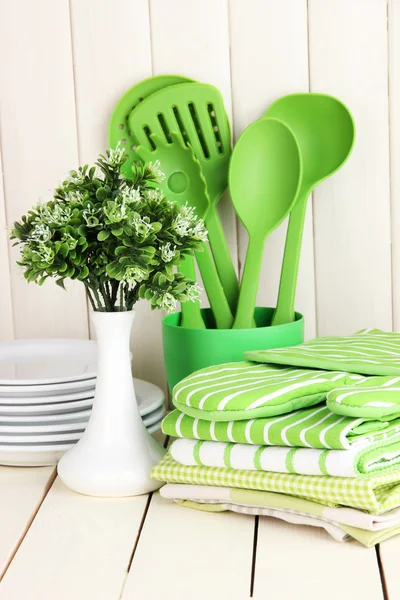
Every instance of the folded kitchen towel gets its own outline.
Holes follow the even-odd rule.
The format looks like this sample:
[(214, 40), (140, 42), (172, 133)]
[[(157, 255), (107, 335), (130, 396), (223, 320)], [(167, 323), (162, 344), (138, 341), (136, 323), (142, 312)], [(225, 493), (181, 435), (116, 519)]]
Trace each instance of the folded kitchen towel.
[(168, 452), (153, 468), (151, 474), (154, 479), (170, 483), (183, 483), (232, 487), (255, 490), (276, 492), (304, 498), (320, 502), (328, 506), (342, 505), (367, 510), (379, 515), (400, 506), (400, 469), (373, 476), (360, 478), (350, 478), (326, 476), (316, 476), (233, 469), (218, 467), (187, 466), (177, 463)]
[(288, 495), (271, 492), (248, 490), (247, 489), (185, 484), (167, 484), (160, 489), (160, 495), (165, 498), (177, 500), (190, 500), (198, 502), (223, 503), (230, 503), (251, 508), (264, 508), (295, 512), (352, 527), (377, 533), (378, 532), (400, 526), (400, 508), (394, 509), (381, 515), (372, 514), (358, 509), (342, 507), (329, 507), (316, 502)]
[(281, 473), (291, 473), (320, 476), (327, 475), (339, 477), (356, 477), (380, 473), (399, 468), (400, 462), (400, 435), (398, 434), (384, 440), (363, 446), (357, 445), (349, 450), (324, 450), (308, 448), (288, 448), (272, 446), (266, 446), (185, 439), (178, 439), (173, 442), (169, 449), (172, 458), (180, 464), (191, 466), (222, 467), (255, 471), (267, 471)]
[(328, 392), (337, 387), (353, 385), (364, 377), (343, 372), (320, 371), (245, 362), (238, 362), (205, 368), (187, 377), (177, 384), (173, 391), (173, 404), (182, 412), (191, 416), (212, 421), (240, 420), (285, 414), (294, 410), (314, 405), (325, 399)]
[(198, 439), (202, 440), (278, 446), (301, 447), (342, 450), (350, 449), (356, 444), (365, 444), (383, 439), (400, 431), (400, 417), (395, 418), (391, 416), (382, 420), (344, 417), (331, 413), (325, 404), (309, 408), (301, 409), (283, 416), (223, 422), (213, 422), (203, 419), (197, 419), (175, 410), (168, 414), (162, 422), (162, 429), (165, 434), (174, 437)]
[(373, 329), (365, 329), (353, 335), (342, 337), (326, 337), (318, 338), (296, 346), (260, 351), (250, 351), (245, 353), (245, 359), (252, 361), (277, 365), (286, 365), (336, 371), (338, 370), (360, 374), (373, 375), (400, 375), (400, 334)]
[[(388, 528), (378, 531), (370, 531), (357, 528), (337, 522), (331, 521), (324, 518), (307, 514), (297, 510), (291, 509), (267, 508), (260, 506), (254, 506), (244, 503), (223, 501), (203, 500), (186, 500), (178, 498), (172, 498), (182, 506), (207, 512), (218, 512), (231, 511), (242, 514), (264, 516), (276, 518), (293, 524), (313, 526), (323, 528), (336, 540), (342, 542), (349, 541), (354, 538), (366, 547), (371, 547), (400, 533), (400, 525)], [(159, 492), (163, 495), (163, 491), (167, 485)]]

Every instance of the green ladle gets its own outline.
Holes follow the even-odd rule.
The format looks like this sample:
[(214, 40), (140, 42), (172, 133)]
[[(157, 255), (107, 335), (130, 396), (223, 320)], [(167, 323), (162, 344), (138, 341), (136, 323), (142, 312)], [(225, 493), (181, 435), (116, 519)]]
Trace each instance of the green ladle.
[(311, 93), (301, 93), (282, 97), (269, 107), (263, 116), (278, 118), (289, 126), (294, 133), (299, 144), (303, 165), (303, 178), (296, 203), (290, 215), (283, 260), (277, 306), (272, 321), (272, 325), (278, 325), (294, 321), (294, 305), (302, 238), (308, 196), (317, 185), (338, 170), (347, 160), (353, 146), (355, 135), (355, 127), (351, 113), (345, 105), (337, 99), (328, 95)]
[[(178, 134), (170, 131), (170, 141), (156, 134), (151, 134), (150, 138), (154, 149), (150, 150), (142, 146), (138, 147), (136, 151), (139, 157), (145, 162), (158, 160), (162, 171), (166, 176), (159, 186), (170, 200), (181, 205), (187, 204), (195, 209), (196, 216), (205, 219), (210, 207), (206, 183), (199, 162), (194, 155), (192, 148), (186, 145)], [(233, 318), (208, 245), (204, 242), (203, 250), (195, 253), (197, 261), (216, 324), (218, 329), (228, 329), (232, 326)], [(182, 317), (180, 325), (187, 328), (205, 328), (198, 303), (186, 302), (182, 304)], [(185, 261), (180, 264), (180, 271), (190, 279), (195, 280), (196, 276), (193, 256), (188, 256)]]
[(255, 121), (242, 133), (233, 150), (229, 171), (229, 184), (232, 201), (239, 217), (249, 234), (249, 241), (239, 295), (238, 307), (233, 328), (252, 328), (253, 318), (265, 242), (269, 234), (280, 225), (293, 207), (301, 183), (302, 171), (302, 161), (297, 141), (290, 128), (277, 119), (269, 118)]

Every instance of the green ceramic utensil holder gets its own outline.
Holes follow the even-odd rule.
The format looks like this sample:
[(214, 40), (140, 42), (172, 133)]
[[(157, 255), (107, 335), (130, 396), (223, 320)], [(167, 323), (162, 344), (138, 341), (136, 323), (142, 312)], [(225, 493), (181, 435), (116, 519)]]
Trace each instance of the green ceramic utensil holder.
[(243, 360), (243, 354), (247, 351), (291, 346), (303, 343), (304, 333), (304, 320), (303, 315), (296, 313), (294, 322), (274, 326), (270, 325), (275, 308), (257, 307), (255, 313), (256, 328), (244, 329), (216, 329), (211, 310), (203, 308), (201, 312), (208, 329), (196, 329), (184, 328), (179, 326), (181, 316), (179, 312), (167, 316), (163, 319), (162, 328), (164, 355), (168, 384), (170, 390), (185, 377), (198, 370), (214, 365)]

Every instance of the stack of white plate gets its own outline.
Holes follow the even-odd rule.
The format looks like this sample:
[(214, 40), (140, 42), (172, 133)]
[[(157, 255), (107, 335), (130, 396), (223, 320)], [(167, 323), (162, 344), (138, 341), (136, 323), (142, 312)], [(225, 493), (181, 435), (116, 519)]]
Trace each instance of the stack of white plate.
[[(28, 466), (56, 464), (63, 454), (77, 442), (83, 433), (90, 417), (96, 382), (96, 342), (79, 340), (20, 340), (0, 343), (0, 465)], [(153, 384), (134, 378), (135, 389), (140, 413), (149, 432), (157, 431), (165, 414), (164, 393)]]

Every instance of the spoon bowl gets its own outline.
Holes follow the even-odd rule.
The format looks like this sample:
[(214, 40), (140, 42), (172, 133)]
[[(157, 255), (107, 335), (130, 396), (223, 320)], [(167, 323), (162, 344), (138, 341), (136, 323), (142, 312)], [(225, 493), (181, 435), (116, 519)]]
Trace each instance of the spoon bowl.
[(229, 171), (229, 184), (232, 201), (239, 217), (249, 234), (249, 242), (240, 290), (239, 299), (234, 328), (250, 328), (252, 324), (265, 241), (269, 234), (281, 224), (292, 208), (300, 186), (302, 174), (302, 164), (299, 146), (290, 128), (276, 118), (266, 118), (254, 122), (242, 133), (233, 151)]
[(303, 177), (297, 200), (290, 217), (283, 260), (277, 307), (272, 322), (275, 325), (292, 322), (294, 318), (294, 303), (303, 229), (308, 196), (319, 183), (336, 172), (347, 160), (353, 147), (355, 135), (355, 126), (351, 113), (341, 101), (329, 95), (310, 93), (286, 95), (272, 104), (264, 114), (264, 118), (276, 118), (288, 125), (295, 135), (299, 145), (303, 164)]

